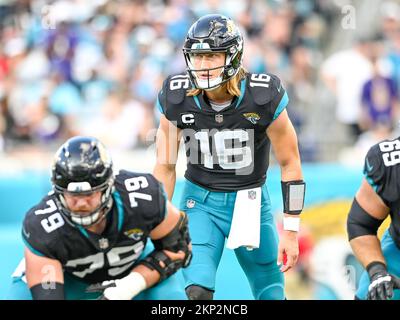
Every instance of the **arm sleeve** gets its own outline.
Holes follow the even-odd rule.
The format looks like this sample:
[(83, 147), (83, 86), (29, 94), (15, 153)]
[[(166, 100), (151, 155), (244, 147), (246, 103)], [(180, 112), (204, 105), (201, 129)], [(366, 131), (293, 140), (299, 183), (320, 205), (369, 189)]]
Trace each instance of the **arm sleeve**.
[(286, 90), (283, 87), (281, 81), (277, 76), (273, 75), (271, 77), (271, 89), (272, 99), (269, 104), (269, 112), (272, 119), (272, 121), (279, 117), (283, 110), (287, 107), (289, 100)]
[(44, 232), (39, 220), (32, 212), (25, 217), (22, 228), (22, 238), (25, 245), (30, 251), (39, 256), (47, 257), (53, 259), (57, 259), (57, 257), (53, 254), (51, 249), (49, 235)]
[(397, 175), (399, 174), (400, 166), (398, 165), (386, 166), (383, 159), (384, 154), (380, 151), (379, 143), (370, 148), (365, 158), (364, 167), (363, 173), (367, 181), (384, 202), (388, 206), (397, 196), (398, 188), (397, 181)]

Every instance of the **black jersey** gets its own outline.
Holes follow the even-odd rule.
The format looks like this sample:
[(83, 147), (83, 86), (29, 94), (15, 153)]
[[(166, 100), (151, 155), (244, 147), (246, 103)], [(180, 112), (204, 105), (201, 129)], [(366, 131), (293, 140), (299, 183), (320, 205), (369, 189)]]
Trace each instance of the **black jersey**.
[(390, 209), (391, 223), (389, 231), (393, 239), (400, 249), (400, 138), (393, 140), (386, 140), (371, 147), (367, 154), (365, 159), (364, 172), (366, 179), (383, 201)]
[(150, 233), (164, 219), (166, 212), (166, 197), (161, 184), (150, 174), (141, 174), (122, 170), (115, 176), (115, 189), (112, 194), (113, 200), (113, 205), (107, 216), (108, 221), (104, 232), (100, 235), (93, 233), (82, 227), (72, 223), (63, 216), (58, 209), (54, 193), (45, 196), (40, 203), (28, 211), (23, 223), (22, 235), (25, 243), (34, 253), (60, 261), (63, 267), (64, 271), (89, 283), (94, 283), (123, 277), (128, 275), (142, 253)]
[(230, 105), (218, 113), (212, 108), (206, 96), (202, 94), (193, 97), (186, 94), (190, 82), (187, 75), (183, 74), (168, 77), (163, 83), (163, 87), (158, 96), (158, 107), (168, 120), (182, 130), (187, 156), (187, 169), (185, 175), (187, 179), (207, 189), (217, 191), (234, 191), (264, 185), (269, 162), (270, 142), (266, 134), (266, 129), (279, 115), (287, 105), (288, 97), (277, 76), (265, 74), (247, 74), (245, 78), (241, 80), (241, 96), (233, 99)]

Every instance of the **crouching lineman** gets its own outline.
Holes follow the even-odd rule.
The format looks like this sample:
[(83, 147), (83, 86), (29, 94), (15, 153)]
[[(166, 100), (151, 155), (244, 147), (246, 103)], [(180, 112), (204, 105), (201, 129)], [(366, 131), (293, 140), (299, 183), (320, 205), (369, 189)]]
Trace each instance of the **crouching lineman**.
[[(400, 291), (395, 289), (400, 289), (400, 280), (396, 277), (400, 277), (400, 157), (400, 138), (391, 141), (387, 140), (373, 146), (368, 152), (365, 160), (364, 173), (365, 177), (356, 195), (349, 213), (347, 223), (348, 235), (353, 252), (366, 270), (361, 277), (355, 299), (368, 299), (375, 300), (400, 299)], [(377, 235), (377, 229), (389, 214), (391, 218), (391, 224), (379, 242)]]
[[(96, 139), (88, 137), (74, 137), (65, 142), (57, 152), (52, 169), (53, 191), (43, 198), (41, 202), (28, 211), (23, 223), (22, 234), (25, 245), (25, 259), (14, 273), (13, 281), (8, 297), (10, 299), (94, 299), (117, 300), (144, 299), (148, 300), (169, 299), (186, 299), (184, 285), (175, 273), (182, 267), (186, 267), (191, 261), (191, 247), (186, 215), (175, 208), (166, 198), (161, 184), (150, 174), (141, 174), (122, 170), (114, 174), (111, 159), (103, 145)], [(147, 242), (150, 237), (153, 244)]]

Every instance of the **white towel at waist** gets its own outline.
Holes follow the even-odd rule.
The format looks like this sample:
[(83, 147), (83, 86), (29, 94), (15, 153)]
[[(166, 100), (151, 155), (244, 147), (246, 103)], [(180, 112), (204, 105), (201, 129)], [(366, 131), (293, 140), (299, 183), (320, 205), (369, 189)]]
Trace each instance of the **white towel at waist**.
[(226, 247), (230, 249), (234, 249), (244, 245), (249, 249), (259, 248), (260, 239), (260, 229), (261, 197), (261, 187), (255, 188), (237, 191), (237, 193), (231, 226), (227, 242)]

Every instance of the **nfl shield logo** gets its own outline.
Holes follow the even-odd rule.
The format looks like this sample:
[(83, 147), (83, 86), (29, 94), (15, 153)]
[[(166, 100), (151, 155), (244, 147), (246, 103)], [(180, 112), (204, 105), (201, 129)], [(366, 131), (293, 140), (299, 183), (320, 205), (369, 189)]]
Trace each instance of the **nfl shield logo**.
[(98, 240), (100, 249), (106, 249), (110, 246), (109, 245), (108, 239), (104, 238), (102, 238)]
[(216, 114), (215, 117), (215, 121), (218, 123), (222, 123), (223, 121), (223, 115), (221, 114)]
[(252, 190), (248, 191), (248, 197), (251, 201), (252, 200), (256, 199), (256, 191)]
[(192, 208), (195, 206), (195, 201), (191, 199), (188, 199), (186, 204), (187, 208), (191, 209)]

